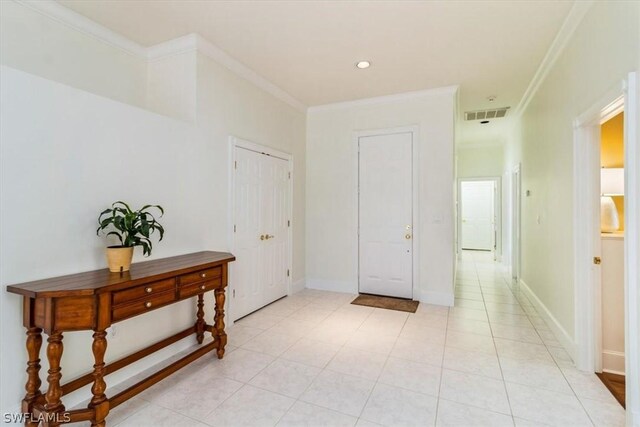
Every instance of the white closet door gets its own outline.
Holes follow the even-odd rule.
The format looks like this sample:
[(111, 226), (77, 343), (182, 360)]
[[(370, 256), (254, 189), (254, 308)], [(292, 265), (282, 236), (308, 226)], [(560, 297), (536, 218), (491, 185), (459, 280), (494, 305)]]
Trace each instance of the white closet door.
[(412, 298), (413, 235), (412, 212), (412, 133), (400, 133), (398, 134), (371, 136), (359, 138), (359, 292), (406, 298)]
[(264, 223), (264, 232), (268, 237), (263, 246), (265, 255), (264, 274), (265, 278), (264, 293), (265, 299), (263, 305), (268, 304), (286, 295), (287, 291), (288, 251), (288, 242), (289, 182), (289, 166), (287, 161), (274, 157), (264, 157), (263, 164), (265, 175), (263, 180), (262, 203), (262, 208)]
[(263, 246), (259, 236), (263, 233), (262, 213), (260, 209), (261, 203), (262, 158), (260, 154), (240, 148), (236, 148), (235, 159), (235, 205), (234, 209), (235, 227), (235, 237), (234, 254), (237, 260), (232, 264), (233, 274), (233, 311), (234, 320), (243, 316), (257, 309), (264, 298), (263, 292), (261, 269), (264, 261)]
[(234, 216), (235, 220), (234, 249), (236, 260), (232, 265), (232, 283), (233, 289), (231, 311), (234, 321), (286, 295), (287, 291), (289, 260), (289, 220), (288, 216), (290, 199), (289, 172), (289, 161), (238, 147), (235, 152)]

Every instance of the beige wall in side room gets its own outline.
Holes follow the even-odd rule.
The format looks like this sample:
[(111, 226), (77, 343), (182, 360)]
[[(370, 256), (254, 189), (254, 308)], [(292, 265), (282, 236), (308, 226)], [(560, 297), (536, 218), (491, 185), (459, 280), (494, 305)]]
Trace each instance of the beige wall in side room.
[(72, 28), (38, 12), (23, 4), (8, 0), (0, 1), (0, 63), (33, 74), (119, 101), (142, 107), (145, 105), (147, 63), (146, 59), (139, 57)]
[[(505, 158), (507, 170), (511, 170), (517, 163), (522, 162), (522, 279), (542, 302), (566, 333), (569, 339), (574, 339), (573, 212), (573, 121), (613, 88), (621, 88), (622, 79), (637, 67), (640, 49), (638, 33), (638, 2), (595, 2), (579, 25), (515, 127), (506, 148)], [(524, 194), (530, 190), (530, 197)]]
[(457, 147), (457, 174), (458, 178), (473, 177), (501, 177), (504, 170), (504, 150), (502, 145), (495, 146), (473, 147)]

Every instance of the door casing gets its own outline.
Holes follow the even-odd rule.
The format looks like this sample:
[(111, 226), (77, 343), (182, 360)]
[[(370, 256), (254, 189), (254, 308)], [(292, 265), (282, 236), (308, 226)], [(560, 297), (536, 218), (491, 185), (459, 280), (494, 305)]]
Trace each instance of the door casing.
[(354, 259), (356, 268), (355, 275), (355, 289), (359, 289), (360, 268), (359, 263), (359, 167), (359, 139), (363, 137), (389, 135), (401, 133), (410, 133), (412, 137), (412, 223), (413, 230), (412, 237), (412, 273), (413, 278), (412, 291), (412, 299), (420, 301), (421, 297), (418, 286), (419, 282), (419, 252), (420, 244), (419, 201), (420, 174), (419, 171), (419, 156), (420, 152), (419, 148), (420, 142), (418, 125), (410, 125), (412, 126), (366, 130), (354, 132), (352, 140), (352, 150), (354, 162), (353, 172), (354, 180), (353, 186), (354, 190), (353, 207), (354, 216), (353, 220), (356, 225), (353, 237), (354, 244)]
[[(293, 267), (293, 229), (294, 225), (293, 216), (293, 155), (264, 145), (259, 144), (233, 136), (229, 136), (229, 187), (228, 192), (229, 196), (228, 215), (229, 220), (228, 237), (230, 252), (233, 253), (235, 246), (235, 234), (234, 227), (236, 222), (234, 217), (235, 195), (235, 172), (234, 174), (236, 148), (242, 148), (282, 159), (287, 161), (290, 175), (288, 193), (289, 191), (289, 200), (288, 213), (291, 223), (286, 238), (288, 242), (288, 257), (289, 275), (287, 278), (287, 295), (291, 295), (292, 291)], [(226, 309), (228, 313), (226, 318), (231, 326), (235, 321), (231, 320), (235, 318), (233, 301), (234, 291), (233, 273), (234, 267), (232, 262), (229, 266), (229, 286), (227, 298), (227, 305)]]

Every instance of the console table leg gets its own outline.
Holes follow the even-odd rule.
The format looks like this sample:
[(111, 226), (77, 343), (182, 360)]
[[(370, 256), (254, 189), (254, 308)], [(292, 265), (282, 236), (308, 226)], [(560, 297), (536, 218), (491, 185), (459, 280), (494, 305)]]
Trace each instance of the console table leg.
[(212, 334), (214, 339), (218, 341), (217, 354), (219, 360), (223, 358), (227, 341), (227, 336), (225, 332), (224, 313), (225, 293), (224, 288), (219, 288), (214, 290), (215, 296), (215, 321), (214, 328), (212, 328)]
[(106, 383), (104, 380), (104, 370), (105, 366), (104, 357), (107, 348), (106, 331), (102, 330), (96, 330), (93, 335), (93, 340), (92, 349), (95, 361), (93, 375), (94, 381), (91, 390), (93, 395), (89, 407), (94, 409), (94, 416), (91, 422), (92, 427), (105, 427), (105, 419), (109, 411), (109, 403), (105, 395)]
[[(26, 346), (28, 354), (27, 371), (28, 379), (25, 386), (26, 394), (22, 402), (22, 412), (26, 414), (32, 414), (33, 403), (36, 398), (41, 395), (40, 387), (41, 381), (39, 374), (41, 368), (40, 361), (40, 351), (42, 343), (42, 328), (30, 327), (27, 330), (27, 337)], [(27, 419), (24, 426), (31, 427), (37, 427), (38, 423)]]
[(204, 311), (203, 307), (204, 307), (204, 294), (198, 294), (197, 313), (197, 320), (195, 325), (196, 329), (196, 336), (198, 344), (202, 344), (204, 337), (205, 328)]
[[(48, 337), (47, 354), (47, 358), (50, 366), (47, 379), (48, 387), (45, 397), (45, 409), (49, 415), (58, 413), (62, 419), (62, 413), (65, 408), (61, 401), (62, 391), (60, 383), (61, 373), (60, 361), (63, 353), (63, 336), (61, 332), (54, 332)], [(51, 419), (43, 424), (47, 427), (57, 427), (60, 423), (55, 419)]]

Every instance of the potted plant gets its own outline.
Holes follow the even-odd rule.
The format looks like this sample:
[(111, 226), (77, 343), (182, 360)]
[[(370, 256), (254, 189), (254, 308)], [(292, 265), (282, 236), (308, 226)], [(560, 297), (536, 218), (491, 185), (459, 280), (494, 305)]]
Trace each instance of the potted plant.
[(155, 231), (159, 231), (159, 241), (163, 239), (164, 229), (149, 210), (156, 209), (160, 212), (160, 217), (165, 213), (160, 205), (147, 205), (134, 212), (127, 204), (121, 201), (116, 201), (110, 208), (103, 211), (98, 218), (99, 227), (96, 234), (104, 233), (109, 228), (113, 229), (106, 233), (106, 237), (112, 235), (118, 238), (120, 245), (107, 247), (107, 258), (110, 272), (129, 271), (135, 245), (143, 247), (143, 255), (147, 256), (151, 255), (152, 245), (150, 237)]

